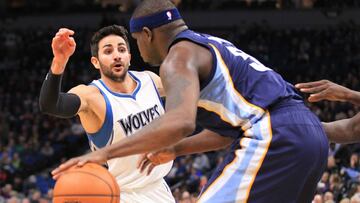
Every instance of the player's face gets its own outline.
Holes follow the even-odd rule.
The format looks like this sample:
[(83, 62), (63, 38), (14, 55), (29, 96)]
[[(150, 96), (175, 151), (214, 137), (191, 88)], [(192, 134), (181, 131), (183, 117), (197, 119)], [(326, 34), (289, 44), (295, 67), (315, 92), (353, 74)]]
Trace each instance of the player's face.
[(151, 39), (149, 39), (149, 36), (143, 31), (140, 32), (132, 33), (132, 37), (136, 40), (139, 51), (141, 56), (144, 61), (144, 62), (148, 63), (152, 65), (159, 65), (161, 64), (161, 60), (157, 56), (156, 48), (155, 46), (151, 46)]
[(121, 82), (124, 80), (127, 73), (130, 62), (131, 56), (128, 49), (125, 41), (122, 37), (115, 35), (110, 35), (105, 37), (99, 41), (98, 60), (98, 67), (103, 75), (108, 78), (112, 80), (117, 82)]

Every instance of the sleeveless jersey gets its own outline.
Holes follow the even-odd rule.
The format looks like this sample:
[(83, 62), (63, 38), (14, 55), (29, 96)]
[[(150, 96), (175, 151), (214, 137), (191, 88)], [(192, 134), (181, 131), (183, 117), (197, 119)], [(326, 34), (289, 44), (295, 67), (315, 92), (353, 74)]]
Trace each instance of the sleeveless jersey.
[[(154, 119), (164, 114), (164, 110), (162, 102), (157, 91), (156, 87), (149, 74), (143, 72), (129, 71), (128, 74), (137, 82), (137, 86), (132, 94), (124, 94), (113, 92), (108, 88), (102, 80), (95, 80), (90, 84), (98, 87), (106, 102), (106, 116), (102, 128), (96, 133), (88, 135), (91, 150), (95, 150), (117, 142), (124, 138), (130, 136), (143, 127), (148, 124)], [(120, 158), (111, 159), (107, 163), (108, 169), (115, 177), (122, 191), (130, 190), (143, 187), (160, 180), (169, 172), (172, 166), (172, 162), (155, 167), (149, 176), (146, 175), (146, 172), (140, 173), (136, 166), (140, 155), (133, 155)]]
[[(222, 135), (237, 138), (241, 136), (256, 123), (262, 119), (268, 109), (285, 100), (291, 99), (297, 102), (302, 102), (302, 98), (296, 92), (295, 88), (290, 84), (283, 80), (281, 76), (269, 68), (265, 66), (256, 59), (237, 48), (230, 42), (220, 38), (205, 34), (201, 34), (190, 30), (185, 30), (177, 35), (172, 45), (182, 40), (188, 40), (206, 48), (211, 52), (213, 59), (213, 63), (211, 73), (207, 81), (202, 81), (200, 85), (201, 89), (200, 96), (198, 103), (197, 124)], [(253, 132), (248, 131), (248, 136), (252, 137), (252, 134), (260, 134), (255, 131), (260, 131), (263, 129), (253, 129)]]

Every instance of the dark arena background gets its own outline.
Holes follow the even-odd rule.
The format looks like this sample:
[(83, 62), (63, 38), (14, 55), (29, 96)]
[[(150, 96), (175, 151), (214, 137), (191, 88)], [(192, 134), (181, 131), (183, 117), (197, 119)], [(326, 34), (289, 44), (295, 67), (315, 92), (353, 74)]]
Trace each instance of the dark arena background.
[[(87, 138), (77, 118), (69, 119), (59, 119), (41, 114), (38, 105), (40, 87), (50, 66), (52, 57), (51, 42), (52, 38), (59, 28), (66, 27), (76, 31), (74, 37), (77, 43), (75, 54), (71, 58), (65, 71), (62, 90), (66, 91), (77, 84), (87, 84), (99, 75), (90, 62), (90, 36), (101, 27), (113, 24), (124, 25), (127, 29), (131, 13), (140, 0), (74, 0), (70, 1), (48, 0), (0, 0), (0, 203), (7, 202), (42, 203), (51, 202), (54, 183), (50, 171), (64, 161), (74, 156), (82, 154), (89, 150)], [(357, 91), (360, 89), (360, 0), (177, 0), (174, 1), (191, 29), (215, 35), (235, 43), (239, 48), (260, 60), (264, 64), (278, 72), (288, 81), (293, 84), (323, 79), (327, 79)], [(346, 203), (360, 203), (360, 144), (343, 145), (331, 143), (329, 149), (328, 166), (319, 184), (313, 203), (341, 202)], [(223, 158), (223, 151), (178, 157), (166, 179), (176, 200), (183, 203), (193, 202), (217, 165)], [(323, 122), (342, 119), (354, 116), (360, 108), (347, 103), (325, 102), (307, 104)], [(143, 63), (135, 43), (131, 38), (132, 59), (130, 69), (158, 71)], [(304, 100), (309, 96), (304, 94)]]

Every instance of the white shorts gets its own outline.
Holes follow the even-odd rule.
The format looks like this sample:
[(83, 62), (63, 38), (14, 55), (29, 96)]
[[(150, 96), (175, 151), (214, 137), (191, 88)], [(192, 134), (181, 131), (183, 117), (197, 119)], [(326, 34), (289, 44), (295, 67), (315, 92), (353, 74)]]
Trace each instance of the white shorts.
[(161, 179), (161, 180), (152, 184), (150, 184), (143, 188), (139, 188), (131, 190), (122, 190), (120, 187), (120, 203), (175, 203), (175, 200), (168, 185), (167, 184), (164, 179)]

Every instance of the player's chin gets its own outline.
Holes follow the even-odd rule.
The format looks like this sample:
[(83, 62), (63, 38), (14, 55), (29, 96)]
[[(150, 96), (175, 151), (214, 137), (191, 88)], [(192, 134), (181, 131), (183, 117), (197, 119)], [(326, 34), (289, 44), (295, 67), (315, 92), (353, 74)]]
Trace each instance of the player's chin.
[(113, 78), (117, 81), (123, 81), (126, 75), (126, 70), (124, 70), (120, 72), (113, 72), (112, 74)]

